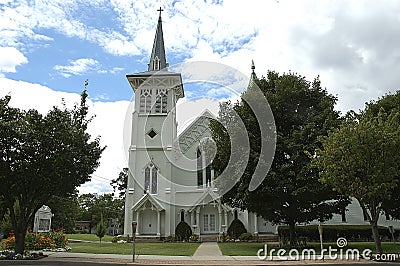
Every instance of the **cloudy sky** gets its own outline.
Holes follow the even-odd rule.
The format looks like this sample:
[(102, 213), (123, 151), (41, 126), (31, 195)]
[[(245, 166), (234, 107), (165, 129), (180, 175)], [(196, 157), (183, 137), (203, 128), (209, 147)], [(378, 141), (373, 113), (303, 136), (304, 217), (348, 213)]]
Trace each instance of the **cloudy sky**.
[[(0, 0), (0, 97), (8, 94), (12, 95), (12, 105), (23, 108), (35, 108), (44, 113), (52, 106), (60, 104), (62, 98), (71, 103), (78, 101), (85, 79), (89, 80), (90, 109), (96, 116), (90, 129), (93, 136), (101, 135), (102, 144), (108, 147), (101, 160), (101, 165), (95, 173), (91, 182), (80, 187), (81, 192), (110, 192), (109, 180), (114, 179), (126, 164), (122, 134), (126, 113), (133, 94), (125, 75), (146, 70), (153, 42), (158, 15), (157, 9), (162, 6), (163, 27), (167, 56), (170, 65), (194, 61), (211, 61), (225, 64), (245, 74), (250, 75), (250, 62), (254, 59), (258, 76), (266, 75), (268, 69), (283, 72), (293, 71), (305, 76), (310, 80), (319, 75), (323, 86), (338, 97), (337, 109), (343, 112), (362, 109), (365, 102), (397, 90), (400, 82), (400, 1), (322, 1), (257, 0), (244, 2), (237, 0), (173, 1), (161, 0), (156, 2), (140, 0), (48, 0), (16, 1)], [(185, 88), (186, 98), (181, 100), (178, 115), (180, 126), (185, 125), (205, 108), (217, 112), (217, 101), (235, 96), (224, 90), (213, 87), (204, 89), (188, 84)], [(192, 113), (184, 112), (190, 109)]]

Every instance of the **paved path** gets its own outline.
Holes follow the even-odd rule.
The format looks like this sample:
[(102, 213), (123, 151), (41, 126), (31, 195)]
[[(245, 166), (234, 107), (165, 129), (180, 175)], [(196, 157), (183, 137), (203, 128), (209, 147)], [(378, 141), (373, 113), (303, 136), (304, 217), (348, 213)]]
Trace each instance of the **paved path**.
[(215, 242), (203, 242), (198, 248), (194, 254), (193, 256), (196, 257), (204, 256), (215, 257), (222, 257), (222, 254), (217, 243)]
[[(341, 260), (325, 261), (316, 260), (298, 261), (261, 261), (255, 256), (223, 256), (219, 255), (181, 256), (165, 256), (143, 255), (137, 255), (135, 263), (132, 263), (132, 255), (100, 254), (77, 253), (63, 252), (46, 252), (49, 257), (36, 261), (4, 261), (0, 260), (0, 266), (8, 266), (12, 265), (17, 266), (34, 265), (45, 266), (43, 265), (60, 266), (72, 266), (76, 265), (83, 266), (105, 266), (110, 265), (114, 266), (165, 265), (188, 265), (192, 266), (196, 265), (219, 265), (223, 266), (230, 265), (270, 265), (274, 266), (299, 265), (313, 265), (317, 266), (321, 264), (324, 266), (336, 266), (341, 265), (346, 266), (350, 265), (373, 266), (388, 265), (384, 263), (379, 263), (362, 260), (358, 261), (345, 261)], [(215, 247), (207, 244), (203, 247)]]

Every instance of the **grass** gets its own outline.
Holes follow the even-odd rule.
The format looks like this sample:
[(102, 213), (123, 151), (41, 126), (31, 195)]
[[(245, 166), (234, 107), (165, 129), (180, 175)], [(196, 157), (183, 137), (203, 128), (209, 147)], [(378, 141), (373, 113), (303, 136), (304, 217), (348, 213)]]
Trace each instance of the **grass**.
[[(234, 256), (256, 256), (259, 249), (264, 249), (264, 243), (242, 242), (236, 243), (220, 243), (218, 244), (223, 255)], [(371, 249), (375, 254), (375, 244), (372, 242), (349, 242), (347, 246), (342, 250), (351, 249), (357, 249), (361, 252), (365, 249)], [(396, 251), (393, 243), (389, 242), (382, 242), (383, 253), (395, 253)], [(320, 243), (313, 242), (309, 244), (309, 248), (315, 249), (316, 253), (320, 255)], [(328, 248), (329, 244), (333, 248), (337, 248), (336, 243), (324, 243), (324, 248)], [(275, 244), (268, 244), (268, 250), (271, 250), (272, 248), (279, 249), (279, 247)], [(400, 245), (397, 245), (397, 246), (400, 251)], [(277, 250), (272, 254), (276, 255)], [(290, 249), (286, 249), (287, 251)]]
[[(68, 239), (81, 240), (86, 241), (90, 241), (99, 242), (99, 238), (94, 234), (66, 234), (66, 236)], [(112, 240), (113, 236), (105, 235), (102, 239), (102, 241), (109, 242)]]
[[(141, 255), (157, 255), (180, 256), (192, 256), (198, 247), (200, 243), (136, 243), (136, 254)], [(123, 254), (127, 255), (132, 254), (132, 243), (105, 243), (93, 242), (91, 243), (70, 243), (71, 251), (69, 252), (83, 253), (106, 254)]]

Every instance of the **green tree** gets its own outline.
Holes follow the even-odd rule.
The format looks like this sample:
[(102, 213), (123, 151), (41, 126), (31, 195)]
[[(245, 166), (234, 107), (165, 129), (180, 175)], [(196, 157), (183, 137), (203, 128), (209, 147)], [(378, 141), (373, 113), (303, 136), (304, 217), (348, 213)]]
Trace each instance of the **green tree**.
[(106, 228), (107, 228), (106, 224), (103, 220), (103, 216), (101, 214), (101, 218), (99, 222), (96, 227), (96, 236), (99, 237), (100, 243), (106, 232)]
[(104, 148), (100, 147), (99, 138), (94, 139), (86, 132), (87, 126), (91, 119), (87, 117), (88, 109), (86, 104), (87, 94), (85, 90), (81, 96), (81, 102), (72, 109), (53, 107), (45, 116), (33, 109), (26, 111), (11, 107), (9, 103), (12, 97), (7, 96), (0, 99), (0, 192), (4, 199), (4, 206), (8, 210), (16, 239), (16, 246), (15, 250), (18, 255), (24, 252), (25, 234), (28, 226), (32, 224), (36, 211), (53, 196), (66, 197), (75, 191), (76, 187), (90, 180), (90, 176), (99, 165), (99, 159)]
[(77, 219), (78, 220), (90, 221), (90, 232), (93, 227), (99, 223), (101, 216), (107, 220), (112, 218), (116, 218), (120, 221), (123, 221), (124, 213), (124, 201), (118, 198), (114, 198), (112, 194), (104, 194), (100, 195), (87, 193), (89, 194), (83, 194), (78, 197), (79, 209)]
[(382, 253), (382, 248), (377, 225), (379, 216), (385, 211), (395, 217), (400, 204), (398, 200), (400, 175), (400, 116), (397, 108), (387, 112), (381, 107), (376, 116), (368, 109), (360, 115), (350, 111), (340, 128), (333, 131), (323, 140), (323, 148), (319, 150), (314, 162), (321, 168), (321, 181), (332, 186), (339, 192), (356, 199), (360, 205), (371, 226), (377, 252)]
[(124, 200), (125, 198), (125, 190), (127, 189), (127, 185), (129, 173), (129, 168), (125, 167), (119, 174), (118, 178), (112, 180), (110, 184), (113, 188), (114, 192), (114, 195), (115, 197), (118, 191), (118, 196), (119, 198)]
[[(332, 213), (339, 213), (348, 203), (346, 198), (335, 192), (328, 186), (318, 182), (318, 170), (311, 165), (311, 158), (321, 145), (318, 137), (326, 135), (329, 130), (338, 126), (340, 122), (338, 112), (333, 109), (337, 99), (322, 88), (318, 77), (311, 82), (307, 81), (304, 77), (291, 73), (281, 75), (269, 70), (267, 77), (258, 80), (253, 77), (268, 101), (274, 115), (276, 128), (276, 145), (275, 156), (269, 172), (261, 185), (253, 191), (249, 190), (250, 180), (260, 159), (260, 147), (266, 137), (261, 138), (259, 121), (248, 104), (249, 100), (257, 104), (257, 94), (251, 86), (242, 96), (242, 101), (232, 104), (228, 102), (220, 105), (219, 118), (222, 124), (233, 123), (231, 127), (235, 128), (235, 118), (231, 113), (236, 112), (240, 117), (245, 125), (249, 136), (250, 148), (249, 159), (244, 173), (237, 184), (224, 195), (222, 199), (225, 203), (251, 211), (274, 223), (281, 224), (288, 224), (290, 228), (290, 244), (295, 246), (295, 224), (304, 223), (317, 219), (323, 221), (332, 217)], [(218, 175), (226, 168), (231, 155), (231, 139), (236, 136), (229, 136), (226, 130), (217, 121), (210, 121), (212, 135), (218, 150), (213, 162), (213, 167)], [(234, 141), (235, 146), (240, 145), (239, 141)], [(268, 160), (260, 163), (269, 164)], [(240, 148), (236, 148), (240, 153)]]
[(76, 216), (77, 218), (78, 209), (79, 205), (78, 204), (78, 192), (76, 191), (70, 195), (65, 197), (53, 196), (47, 201), (45, 205), (49, 206), (52, 211), (53, 215), (52, 222), (52, 229), (63, 229), (67, 231), (65, 232), (71, 233), (74, 231)]

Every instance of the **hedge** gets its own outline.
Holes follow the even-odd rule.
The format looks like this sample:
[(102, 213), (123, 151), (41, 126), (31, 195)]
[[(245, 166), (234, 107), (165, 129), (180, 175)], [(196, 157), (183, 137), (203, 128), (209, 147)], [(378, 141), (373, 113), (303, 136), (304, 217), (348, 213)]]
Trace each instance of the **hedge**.
[(229, 227), (228, 228), (227, 232), (230, 237), (234, 239), (238, 239), (240, 235), (244, 234), (242, 233), (247, 233), (247, 231), (243, 223), (238, 219), (234, 219), (231, 223)]
[[(370, 241), (373, 239), (371, 227), (370, 225), (323, 225), (323, 237), (324, 241), (336, 241), (338, 237), (344, 237), (350, 241)], [(318, 225), (309, 225), (305, 226), (296, 226), (295, 228), (296, 236), (299, 238), (305, 238), (309, 241), (319, 241), (319, 236)], [(289, 226), (278, 226), (278, 235), (281, 241), (289, 239)], [(387, 227), (379, 226), (378, 228), (381, 238), (386, 238), (390, 240), (393, 238)], [(397, 239), (400, 235), (400, 230), (398, 227), (395, 231), (395, 236)]]

